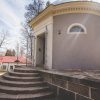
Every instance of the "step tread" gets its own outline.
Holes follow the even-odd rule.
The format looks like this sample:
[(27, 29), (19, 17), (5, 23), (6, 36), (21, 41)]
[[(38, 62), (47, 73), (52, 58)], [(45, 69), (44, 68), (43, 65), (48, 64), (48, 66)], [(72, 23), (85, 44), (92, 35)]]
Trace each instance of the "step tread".
[(7, 90), (18, 91), (31, 90), (29, 91), (33, 90), (34, 91), (35, 90), (46, 89), (50, 88), (48, 86), (44, 86), (38, 87), (40, 86), (34, 87), (25, 87), (27, 88), (23, 87), (25, 88), (21, 87), (14, 87), (4, 86), (0, 85), (0, 89)]
[(20, 72), (27, 73), (33, 73), (31, 72), (36, 73), (39, 72), (35, 69), (29, 68), (16, 68), (15, 67), (14, 72), (17, 72), (22, 73)]
[(29, 73), (22, 73), (16, 72), (10, 71), (12, 72), (8, 72), (12, 74), (24, 75), (28, 74), (31, 75), (38, 75), (39, 73), (38, 72), (36, 73), (33, 72)]
[(16, 79), (14, 78), (19, 79), (35, 79), (40, 78), (42, 77), (36, 76), (32, 76), (28, 77), (22, 76), (24, 77), (12, 76), (11, 76), (7, 74), (3, 75), (5, 77), (12, 78)]
[(38, 71), (36, 69), (32, 68), (28, 68), (24, 67), (26, 68), (15, 68), (15, 70), (29, 70), (30, 72), (30, 70), (34, 71)]
[(22, 94), (14, 95), (2, 93), (0, 93), (0, 98), (4, 98), (7, 99), (5, 98), (14, 99), (16, 98), (16, 100), (18, 99), (22, 99), (26, 98), (24, 99), (30, 98), (34, 98), (32, 99), (40, 97), (48, 96), (53, 94), (53, 92), (47, 91), (49, 92), (45, 92), (33, 94)]
[(17, 81), (19, 82), (13, 81), (11, 81), (0, 78), (0, 82), (5, 83), (18, 84), (22, 85), (25, 84), (36, 84), (43, 83), (47, 83), (42, 81), (30, 82), (23, 82)]

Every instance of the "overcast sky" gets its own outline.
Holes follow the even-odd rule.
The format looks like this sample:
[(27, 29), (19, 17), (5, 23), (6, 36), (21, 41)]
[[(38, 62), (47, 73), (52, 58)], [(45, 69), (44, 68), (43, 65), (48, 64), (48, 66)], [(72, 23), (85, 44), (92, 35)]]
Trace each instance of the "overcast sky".
[[(25, 20), (24, 17), (25, 9), (25, 5), (26, 5), (32, 0), (0, 0), (0, 31), (4, 30), (8, 30), (10, 34), (9, 33), (8, 45), (5, 46), (8, 48), (15, 48), (17, 41), (20, 41), (21, 34), (20, 30), (22, 26), (21, 27), (21, 23)], [(50, 0), (50, 2), (54, 2), (56, 0)], [(100, 0), (93, 0), (99, 2), (100, 2)], [(43, 0), (46, 1), (48, 0)], [(62, 0), (58, 0), (60, 1)]]
[[(0, 0), (0, 31), (4, 30), (2, 31), (4, 31), (8, 30), (10, 34), (9, 35), (9, 39), (8, 37), (6, 48), (12, 48), (12, 49), (16, 47), (17, 40), (19, 43), (21, 35), (20, 29), (22, 28), (21, 24), (23, 23), (25, 19), (24, 17), (25, 9), (25, 5), (28, 5), (29, 4), (31, 0)], [(51, 2), (55, 0), (50, 0)]]

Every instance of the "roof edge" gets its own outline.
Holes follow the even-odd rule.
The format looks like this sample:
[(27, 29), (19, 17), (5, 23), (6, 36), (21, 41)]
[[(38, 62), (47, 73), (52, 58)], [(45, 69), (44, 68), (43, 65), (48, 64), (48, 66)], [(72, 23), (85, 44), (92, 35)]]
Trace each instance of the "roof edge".
[(31, 26), (35, 23), (41, 18), (48, 14), (48, 13), (53, 11), (54, 9), (55, 11), (54, 7), (56, 7), (64, 5), (69, 5), (70, 7), (71, 3), (73, 6), (74, 3), (78, 5), (78, 4), (82, 4), (83, 3), (87, 5), (88, 7), (88, 5), (92, 6), (95, 5), (96, 7), (100, 7), (100, 3), (92, 1), (69, 1), (71, 2), (66, 2), (59, 4), (56, 5), (52, 4), (48, 7), (43, 10), (40, 14), (35, 17), (29, 22), (29, 26)]

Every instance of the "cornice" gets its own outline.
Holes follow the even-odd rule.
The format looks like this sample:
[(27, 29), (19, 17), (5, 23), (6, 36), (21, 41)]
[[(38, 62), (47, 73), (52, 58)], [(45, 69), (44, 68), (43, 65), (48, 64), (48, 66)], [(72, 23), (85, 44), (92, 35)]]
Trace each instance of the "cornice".
[(65, 3), (57, 5), (51, 5), (42, 12), (29, 23), (30, 25), (30, 26), (34, 27), (35, 26), (45, 19), (50, 16), (55, 16), (63, 14), (79, 13), (83, 13), (92, 14), (100, 16), (100, 4), (99, 3), (91, 2), (87, 2), (83, 1), (85, 2), (73, 2)]
[(40, 22), (40, 20), (42, 20), (46, 18), (50, 15), (52, 14), (53, 5), (50, 5), (50, 6), (42, 11), (39, 15), (32, 19), (29, 23), (29, 25), (33, 26), (36, 22)]

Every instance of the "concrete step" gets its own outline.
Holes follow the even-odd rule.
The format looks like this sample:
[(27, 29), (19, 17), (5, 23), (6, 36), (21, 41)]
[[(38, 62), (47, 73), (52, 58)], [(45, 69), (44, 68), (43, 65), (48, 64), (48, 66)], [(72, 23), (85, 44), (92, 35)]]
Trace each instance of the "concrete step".
[(34, 69), (30, 68), (16, 68), (15, 67), (14, 72), (23, 73), (37, 73), (38, 71)]
[(49, 87), (46, 86), (42, 87), (44, 86), (40, 87), (29, 87), (25, 88), (19, 87), (21, 88), (17, 87), (13, 87), (5, 86), (0, 85), (0, 92), (8, 94), (33, 94), (37, 93), (46, 92), (49, 90)]
[(43, 99), (47, 100), (48, 98), (52, 98), (53, 94), (53, 93), (49, 91), (50, 92), (44, 92), (33, 94), (24, 94), (14, 95), (10, 94), (0, 93), (0, 100), (45, 100)]
[(13, 72), (9, 72), (8, 74), (12, 76), (23, 77), (31, 77), (40, 76), (40, 74), (35, 72), (36, 73), (25, 73)]
[(50, 91), (52, 90), (47, 86), (47, 83), (43, 81), (43, 79), (39, 73), (39, 72), (31, 68), (21, 67), (23, 68), (15, 68), (14, 72), (9, 72), (3, 75), (2, 76), (0, 79), (0, 100), (50, 100), (48, 99), (52, 100), (54, 99), (49, 99), (54, 96), (54, 93)]
[(42, 81), (30, 82), (21, 82), (17, 81), (19, 82), (13, 81), (11, 81), (0, 78), (0, 85), (2, 85), (12, 87), (29, 87), (42, 86), (46, 86), (47, 84), (47, 83)]
[(24, 82), (29, 82), (40, 81), (44, 80), (40, 77), (21, 77), (11, 76), (7, 74), (6, 74), (2, 76), (3, 79), (11, 81), (17, 81), (21, 82), (19, 81)]

